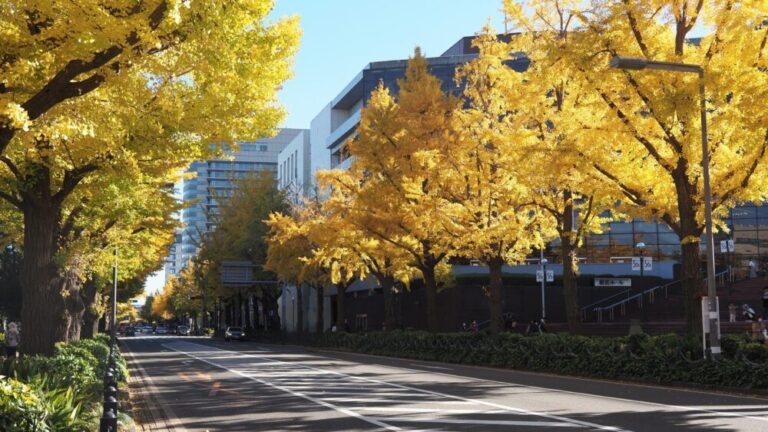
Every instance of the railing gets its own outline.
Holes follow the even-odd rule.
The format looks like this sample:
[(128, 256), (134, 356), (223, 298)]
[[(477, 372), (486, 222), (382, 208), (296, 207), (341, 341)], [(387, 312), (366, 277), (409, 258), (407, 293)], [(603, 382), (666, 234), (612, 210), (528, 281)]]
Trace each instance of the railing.
[[(617, 308), (621, 316), (626, 316), (628, 304), (633, 301), (637, 301), (638, 308), (643, 309), (646, 294), (648, 297), (647, 302), (652, 305), (655, 301), (656, 293), (663, 290), (665, 299), (669, 294), (669, 290), (672, 286), (681, 282), (680, 280), (676, 280), (663, 285), (654, 286), (634, 295), (628, 295), (627, 297), (606, 306), (594, 307), (592, 309), (597, 315), (598, 322), (602, 322), (606, 312), (609, 320), (614, 320)], [(715, 274), (716, 282), (719, 286), (723, 286), (726, 282), (731, 280), (731, 273), (729, 269)], [(618, 296), (626, 293), (626, 291), (615, 295)], [(703, 278), (703, 283), (706, 283), (707, 278)], [(606, 298), (597, 303), (601, 303), (609, 298)]]
[(631, 288), (627, 288), (627, 289), (594, 302), (582, 307), (581, 310), (582, 318), (585, 322), (587, 319), (587, 314), (589, 310), (596, 310), (598, 305), (600, 304), (619, 297), (623, 297), (628, 298), (631, 292)]

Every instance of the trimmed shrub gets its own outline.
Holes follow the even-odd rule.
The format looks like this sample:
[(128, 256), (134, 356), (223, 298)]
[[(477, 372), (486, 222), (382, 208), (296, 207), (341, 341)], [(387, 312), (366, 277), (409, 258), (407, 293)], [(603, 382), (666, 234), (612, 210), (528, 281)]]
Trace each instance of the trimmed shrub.
[(33, 389), (19, 381), (2, 376), (0, 376), (0, 430), (11, 432), (47, 432), (51, 430), (46, 422), (47, 413), (43, 403)]
[(431, 333), (415, 331), (393, 331), (386, 333), (355, 334), (340, 332), (323, 334), (313, 341), (316, 346), (380, 355), (487, 366), (613, 379), (641, 380), (664, 384), (677, 383), (701, 384), (711, 386), (768, 389), (768, 346), (754, 343), (741, 336), (727, 336), (723, 338), (723, 357), (717, 361), (702, 359), (700, 340), (672, 334), (656, 336), (638, 335), (614, 338), (577, 336), (565, 334), (548, 334), (533, 336), (503, 333), (498, 335), (462, 333)]

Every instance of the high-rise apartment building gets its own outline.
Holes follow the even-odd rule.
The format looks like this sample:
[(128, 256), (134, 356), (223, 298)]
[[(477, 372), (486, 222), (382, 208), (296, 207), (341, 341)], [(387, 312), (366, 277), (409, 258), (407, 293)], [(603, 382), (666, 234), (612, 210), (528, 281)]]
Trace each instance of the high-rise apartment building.
[(219, 212), (220, 199), (231, 196), (237, 181), (255, 171), (268, 171), (277, 174), (278, 154), (294, 139), (307, 131), (300, 129), (281, 129), (275, 137), (240, 143), (238, 151), (229, 153), (227, 158), (193, 162), (186, 172), (194, 174), (193, 178), (184, 180), (182, 188), (183, 201), (194, 203), (182, 211), (182, 227), (179, 242), (172, 247), (171, 256), (176, 255), (176, 262), (172, 267), (169, 260), (166, 264), (166, 275), (178, 273), (197, 252), (203, 235), (214, 228), (212, 217)]

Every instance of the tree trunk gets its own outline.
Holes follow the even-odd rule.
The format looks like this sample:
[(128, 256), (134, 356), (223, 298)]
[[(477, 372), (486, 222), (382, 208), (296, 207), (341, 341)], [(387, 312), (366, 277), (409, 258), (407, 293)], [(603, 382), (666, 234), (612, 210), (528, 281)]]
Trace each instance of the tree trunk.
[(390, 331), (396, 328), (396, 321), (394, 303), (394, 291), (395, 279), (393, 276), (384, 274), (377, 274), (376, 276), (378, 281), (382, 288), (384, 304), (384, 326), (386, 331)]
[(316, 333), (321, 335), (324, 331), (324, 289), (322, 285), (318, 285), (316, 288), (317, 294), (316, 302), (317, 302), (316, 328)]
[(427, 329), (431, 332), (437, 332), (439, 329), (439, 324), (437, 314), (437, 284), (435, 274), (435, 265), (428, 265), (421, 269), (423, 275), (426, 300), (426, 307), (425, 311), (427, 316)]
[[(701, 333), (701, 316), (700, 297), (702, 293), (702, 284), (699, 242), (702, 231), (696, 221), (696, 207), (693, 198), (696, 187), (690, 184), (687, 173), (687, 163), (683, 160), (677, 166), (673, 174), (677, 195), (679, 218), (679, 228), (677, 232), (681, 242), (682, 287), (684, 298), (684, 311), (686, 319), (687, 334), (694, 335)], [(686, 238), (691, 238), (696, 241), (686, 243)]]
[(563, 228), (560, 234), (562, 251), (561, 258), (563, 265), (563, 284), (564, 300), (569, 330), (571, 334), (582, 334), (582, 322), (578, 299), (577, 274), (578, 274), (576, 248), (578, 240), (574, 228), (574, 220), (572, 196), (569, 190), (564, 193), (565, 203), (563, 217)]
[(701, 334), (701, 310), (700, 301), (702, 293), (702, 283), (700, 257), (699, 242), (695, 242), (681, 245), (682, 255), (681, 259), (682, 275), (682, 285), (684, 301), (684, 311), (686, 319), (686, 328), (689, 335)]
[(497, 334), (503, 330), (502, 307), (502, 292), (503, 288), (502, 273), (503, 259), (498, 256), (488, 261), (489, 271), (489, 298), (490, 320), (490, 329), (493, 334)]
[(296, 298), (297, 306), (296, 304), (297, 320), (297, 332), (300, 336), (304, 331), (304, 319), (303, 296), (303, 290), (301, 285), (299, 284), (296, 289)]
[(22, 319), (23, 331), (20, 347), (21, 353), (33, 355), (37, 354), (52, 355), (55, 342), (66, 341), (68, 336), (69, 319), (62, 292), (62, 279), (57, 277), (59, 272), (54, 259), (56, 252), (56, 233), (58, 225), (59, 209), (52, 206), (37, 206), (33, 204), (27, 204), (24, 209), (24, 257), (21, 278), (24, 289), (23, 294)]
[(336, 321), (337, 331), (346, 331), (345, 300), (345, 295), (347, 287), (347, 283), (337, 283), (337, 294), (336, 298), (337, 306), (337, 314)]
[(81, 338), (84, 339), (92, 338), (98, 333), (98, 325), (99, 313), (98, 313), (100, 298), (95, 282), (89, 279), (84, 285), (81, 291), (81, 295), (84, 304), (83, 325), (81, 332)]

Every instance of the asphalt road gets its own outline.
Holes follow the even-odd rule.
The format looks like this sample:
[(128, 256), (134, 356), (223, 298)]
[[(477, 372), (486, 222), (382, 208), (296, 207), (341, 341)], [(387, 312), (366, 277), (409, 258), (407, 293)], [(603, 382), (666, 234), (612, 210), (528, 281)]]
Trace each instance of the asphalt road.
[(199, 338), (179, 338), (171, 336), (139, 337), (122, 340), (133, 373), (143, 377), (142, 386), (149, 396), (149, 408), (166, 418), (167, 430), (187, 431), (490, 431), (606, 430), (611, 431), (768, 431), (768, 399), (530, 373), (330, 352), (310, 352), (298, 347), (266, 345), (248, 342), (222, 342)]

